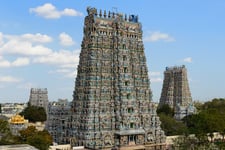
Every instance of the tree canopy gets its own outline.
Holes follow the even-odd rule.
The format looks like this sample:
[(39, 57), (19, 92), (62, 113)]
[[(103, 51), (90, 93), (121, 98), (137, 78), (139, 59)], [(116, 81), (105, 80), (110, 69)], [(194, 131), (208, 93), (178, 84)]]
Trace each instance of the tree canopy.
[(171, 116), (167, 115), (164, 113), (160, 113), (159, 115), (161, 123), (161, 126), (167, 136), (176, 135), (183, 135), (187, 134), (187, 130), (188, 131), (186, 126), (183, 124), (184, 123), (176, 120)]
[(225, 145), (224, 141), (225, 140), (218, 139), (213, 139), (213, 132), (219, 132), (223, 137), (223, 139), (224, 139), (225, 131), (225, 105), (225, 99), (220, 98), (218, 99), (213, 99), (212, 101), (206, 102), (204, 104), (199, 107), (198, 114), (196, 114), (189, 116), (185, 117), (183, 120), (187, 126), (189, 133), (194, 134), (199, 141), (206, 138), (205, 142), (202, 143), (206, 144), (210, 141), (208, 141), (208, 137), (212, 137), (211, 138), (210, 144), (212, 142), (220, 149), (225, 149)]
[(27, 107), (19, 114), (22, 115), (31, 122), (33, 122), (42, 121), (40, 122), (46, 121), (47, 117), (45, 109), (42, 107), (32, 106), (28, 105), (28, 107)]
[(172, 118), (174, 115), (174, 110), (171, 108), (170, 107), (168, 104), (165, 104), (160, 107), (158, 107), (157, 112), (159, 114), (163, 113), (167, 115), (167, 116), (171, 116)]
[(225, 130), (225, 107), (225, 99), (221, 99), (213, 99), (212, 101), (204, 103), (201, 107), (198, 114), (193, 115), (185, 117), (184, 120), (190, 132), (190, 133), (199, 134), (205, 134), (209, 133), (218, 132), (223, 133)]
[(158, 107), (157, 112), (160, 118), (161, 124), (161, 126), (167, 136), (174, 135), (182, 135), (187, 134), (187, 128), (183, 123), (183, 122), (178, 121), (173, 118), (174, 114), (174, 110), (169, 107), (169, 105), (165, 104), (166, 105), (162, 105), (159, 109)]
[(19, 131), (20, 135), (16, 136), (13, 136), (10, 131), (9, 123), (7, 121), (1, 120), (0, 121), (0, 145), (18, 144), (29, 144), (41, 150), (48, 150), (49, 147), (52, 143), (52, 138), (48, 131), (44, 130), (45, 131), (39, 131), (33, 126), (29, 126), (28, 128)]
[(20, 136), (18, 136), (18, 139), (20, 143), (26, 143), (31, 145), (41, 150), (47, 150), (48, 148), (52, 143), (52, 138), (50, 134), (46, 130), (42, 131), (38, 131), (34, 126), (29, 126), (28, 128), (20, 131)]
[(2, 145), (15, 144), (16, 140), (15, 142), (15, 138), (12, 134), (10, 130), (9, 123), (7, 121), (3, 120), (0, 119), (0, 145)]
[(182, 133), (185, 134), (189, 133), (190, 134), (194, 134), (199, 137), (202, 137), (207, 135), (208, 134), (212, 135), (213, 132), (220, 132), (224, 137), (225, 133), (225, 103), (225, 99), (221, 98), (216, 98), (211, 101), (206, 102), (203, 104), (198, 104), (198, 113), (196, 114), (190, 115), (184, 118), (182, 122), (176, 121), (173, 117), (173, 111), (168, 105), (164, 105), (160, 107), (157, 111), (161, 121), (161, 126), (164, 131), (165, 131), (166, 135), (177, 135), (177, 134), (181, 135)]

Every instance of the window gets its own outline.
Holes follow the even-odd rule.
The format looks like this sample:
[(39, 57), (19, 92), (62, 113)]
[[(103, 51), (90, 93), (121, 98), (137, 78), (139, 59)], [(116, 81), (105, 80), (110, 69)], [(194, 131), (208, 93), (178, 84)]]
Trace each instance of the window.
[(131, 94), (129, 92), (127, 95), (127, 99), (130, 99), (131, 98)]
[(124, 62), (125, 60), (126, 62), (127, 58), (124, 54), (123, 59)]
[(128, 108), (128, 113), (133, 113), (134, 111), (134, 109), (132, 108)]
[(127, 45), (123, 44), (123, 49), (126, 49), (126, 46)]
[(134, 123), (130, 123), (130, 128), (134, 128)]
[(135, 137), (137, 136), (133, 135), (129, 135), (129, 140), (130, 142), (134, 142), (135, 141)]
[(124, 67), (124, 73), (127, 73), (128, 71), (127, 67)]

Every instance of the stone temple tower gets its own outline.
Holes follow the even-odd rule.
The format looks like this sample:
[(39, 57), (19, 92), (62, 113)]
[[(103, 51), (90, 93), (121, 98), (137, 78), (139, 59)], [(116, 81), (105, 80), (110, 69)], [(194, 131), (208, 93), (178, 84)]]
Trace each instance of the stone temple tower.
[(188, 79), (187, 74), (187, 70), (184, 65), (183, 66), (167, 67), (166, 66), (166, 70), (164, 72), (164, 79), (163, 84), (160, 101), (159, 106), (162, 106), (163, 104), (167, 104), (172, 108), (175, 110), (175, 118), (182, 118), (187, 115), (188, 111), (192, 114), (191, 109), (195, 109), (192, 105), (192, 100), (191, 93), (189, 87)]
[(30, 93), (29, 101), (30, 105), (41, 107), (43, 107), (47, 113), (48, 103), (48, 93), (47, 88), (31, 88)]
[(88, 15), (85, 17), (83, 34), (83, 40), (81, 46), (80, 58), (73, 96), (73, 103), (72, 107), (73, 113), (73, 138), (70, 143), (75, 146), (84, 146), (91, 149), (125, 149), (129, 148), (144, 149), (162, 149), (165, 141), (164, 133), (160, 127), (160, 120), (156, 113), (156, 107), (152, 101), (152, 94), (150, 88), (146, 60), (142, 38), (142, 29), (141, 24), (138, 20), (138, 16), (132, 15), (129, 16), (117, 13), (98, 10), (99, 12), (94, 8), (89, 7), (87, 10)]

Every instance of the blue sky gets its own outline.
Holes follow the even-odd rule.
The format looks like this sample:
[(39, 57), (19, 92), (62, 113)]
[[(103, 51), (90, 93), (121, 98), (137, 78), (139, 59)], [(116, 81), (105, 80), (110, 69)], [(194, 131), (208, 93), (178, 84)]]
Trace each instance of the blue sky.
[(29, 98), (29, 94), (30, 88), (48, 88), (50, 102), (59, 98), (65, 98), (72, 100), (76, 70), (79, 60), (80, 47), (83, 35), (83, 30), (84, 18), (86, 14), (86, 8), (89, 6), (104, 10), (118, 12), (129, 15), (134, 14), (139, 16), (139, 20), (142, 24), (143, 34), (143, 38), (151, 82), (151, 88), (153, 92), (153, 101), (158, 102), (160, 97), (162, 87), (163, 75), (166, 66), (185, 65), (188, 71), (189, 84), (193, 99), (194, 100), (206, 101), (218, 97), (225, 97), (225, 71), (224, 67), (225, 61), (225, 1), (219, 0), (215, 1), (203, 0), (196, 1), (192, 0), (186, 1), (173, 0), (169, 1), (164, 1), (160, 0), (156, 1), (146, 0), (135, 1), (125, 0), (121, 1), (117, 0), (112, 1), (82, 0), (63, 0), (65, 1), (53, 0), (46, 1), (40, 0), (32, 0), (28, 1), (22, 0), (9, 0), (1, 2), (0, 9), (0, 102), (27, 102)]

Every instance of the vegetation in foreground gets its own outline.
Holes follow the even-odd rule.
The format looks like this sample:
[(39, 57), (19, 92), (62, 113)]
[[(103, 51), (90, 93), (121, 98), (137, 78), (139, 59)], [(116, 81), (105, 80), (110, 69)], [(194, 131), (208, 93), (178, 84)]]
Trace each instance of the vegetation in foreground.
[[(183, 136), (177, 139), (174, 146), (179, 146), (179, 149), (182, 149), (182, 146), (185, 149), (189, 149), (193, 148), (198, 149), (195, 147), (202, 148), (210, 148), (216, 147), (220, 149), (225, 149), (225, 141), (220, 139), (214, 139), (214, 137), (213, 133), (216, 132), (220, 133), (223, 137), (224, 140), (225, 130), (225, 99), (221, 98), (217, 99), (217, 98), (205, 103), (200, 105), (199, 102), (196, 108), (197, 108), (199, 113), (185, 117), (182, 121), (176, 121), (173, 117), (173, 113), (174, 111), (167, 105), (163, 106), (162, 108), (157, 110), (157, 112), (159, 116), (162, 123), (161, 126), (167, 136), (176, 135), (183, 135)], [(195, 134), (194, 138), (189, 136), (187, 136), (191, 134)], [(210, 141), (208, 138), (209, 136), (211, 139)]]
[[(49, 147), (52, 143), (52, 138), (48, 131), (44, 130), (45, 131), (38, 131), (34, 126), (30, 126), (26, 129), (20, 131), (20, 135), (19, 136), (15, 136), (11, 133), (8, 121), (2, 120), (0, 120), (0, 145), (22, 144), (28, 144), (33, 146), (39, 149), (40, 150), (48, 150)], [(47, 116), (45, 111), (44, 108), (35, 106), (31, 106), (29, 105), (19, 114), (23, 116), (31, 122), (38, 122), (38, 121), (42, 122), (46, 121)]]
[(11, 134), (8, 122), (3, 120), (0, 120), (0, 145), (4, 145), (21, 144), (28, 144), (33, 146), (41, 150), (48, 150), (48, 148), (52, 143), (52, 138), (50, 134), (46, 130), (42, 131), (38, 131), (34, 126), (30, 126), (26, 129), (20, 131), (20, 135), (19, 136), (15, 136)]
[[(177, 121), (173, 118), (174, 112), (168, 105), (163, 106), (162, 108), (157, 110), (157, 112), (160, 117), (162, 128), (167, 136), (174, 135), (183, 135), (174, 141), (173, 148), (184, 149), (205, 149), (203, 148), (212, 149), (225, 149), (225, 141), (218, 139), (214, 139), (213, 132), (218, 132), (222, 135), (224, 140), (225, 132), (225, 99), (219, 98), (221, 99), (213, 99), (213, 100), (200, 105), (199, 102), (197, 108), (199, 113), (192, 115), (188, 116), (181, 121)], [(9, 125), (7, 121), (0, 120), (0, 145), (17, 144), (29, 144), (41, 150), (46, 150), (52, 143), (52, 139), (48, 131), (36, 131), (35, 127), (31, 126), (24, 130), (20, 130), (20, 136), (14, 136), (11, 134)], [(44, 109), (34, 108), (31, 105), (20, 114), (25, 116), (26, 119), (31, 119), (33, 122), (38, 121), (45, 121), (46, 114)], [(37, 112), (42, 115), (39, 117), (35, 117)], [(195, 137), (189, 136), (191, 134), (195, 134)], [(211, 140), (207, 139), (211, 136)], [(32, 120), (31, 118), (37, 118)]]

